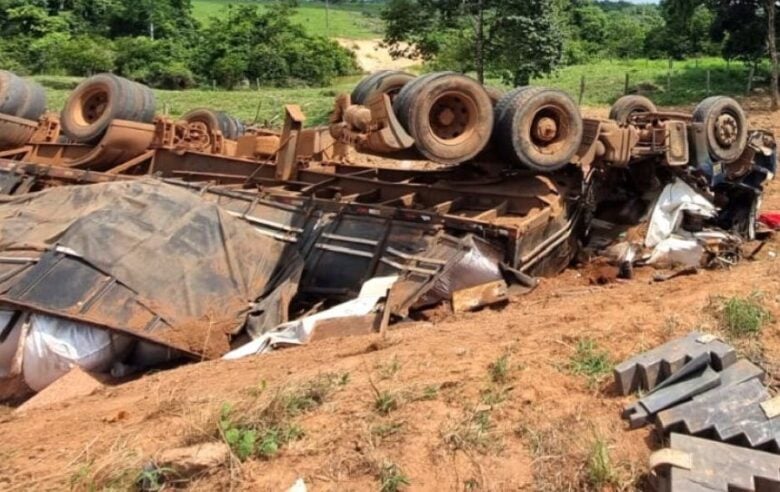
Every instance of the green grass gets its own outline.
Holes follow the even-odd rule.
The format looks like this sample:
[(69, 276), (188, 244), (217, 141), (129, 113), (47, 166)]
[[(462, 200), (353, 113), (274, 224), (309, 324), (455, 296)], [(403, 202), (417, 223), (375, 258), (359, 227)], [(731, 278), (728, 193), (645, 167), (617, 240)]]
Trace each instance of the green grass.
[(771, 313), (764, 307), (762, 297), (760, 293), (753, 293), (745, 297), (733, 297), (721, 300), (722, 305), (719, 317), (723, 328), (729, 336), (733, 338), (752, 337), (759, 335), (764, 325), (772, 319)]
[[(298, 7), (293, 17), (294, 22), (304, 26), (309, 34), (326, 36), (333, 38), (360, 39), (372, 39), (382, 37), (383, 31), (382, 21), (378, 18), (382, 6), (373, 4), (365, 5), (333, 5), (326, 11), (324, 3), (311, 2)], [(255, 5), (262, 6), (269, 3), (265, 1), (249, 0), (193, 0), (193, 16), (203, 23), (208, 23), (210, 18), (224, 16), (230, 5)]]
[[(671, 72), (671, 91), (667, 85), (668, 61), (639, 59), (633, 60), (602, 60), (583, 65), (565, 67), (553, 75), (533, 80), (531, 85), (542, 85), (556, 88), (566, 91), (577, 101), (579, 95), (581, 79), (585, 75), (585, 89), (582, 105), (604, 105), (611, 104), (625, 92), (625, 75), (629, 74), (629, 87), (633, 88), (638, 85), (655, 87), (654, 91), (642, 92), (659, 105), (680, 105), (697, 103), (709, 95), (745, 95), (749, 70), (743, 63), (733, 62), (729, 65), (721, 58), (702, 58), (697, 60), (674, 61)], [(710, 71), (710, 93), (707, 92), (707, 70)]]
[(596, 437), (591, 447), (588, 458), (587, 465), (587, 470), (588, 480), (593, 487), (598, 490), (603, 490), (606, 486), (617, 483), (617, 475), (612, 463), (607, 444), (602, 438)]
[(610, 361), (609, 354), (598, 345), (594, 340), (588, 339), (582, 339), (577, 342), (575, 351), (570, 360), (569, 366), (572, 373), (587, 376), (593, 380), (595, 380), (609, 373), (612, 369), (612, 364)]

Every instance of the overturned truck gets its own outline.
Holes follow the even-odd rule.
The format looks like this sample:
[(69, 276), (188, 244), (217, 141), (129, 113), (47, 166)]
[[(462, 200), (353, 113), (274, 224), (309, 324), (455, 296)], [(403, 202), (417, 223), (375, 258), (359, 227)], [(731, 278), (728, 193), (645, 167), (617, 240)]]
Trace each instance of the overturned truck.
[[(775, 142), (771, 133), (750, 129), (738, 103), (724, 96), (705, 99), (692, 114), (662, 113), (646, 98), (629, 95), (615, 102), (609, 120), (583, 119), (571, 98), (558, 90), (530, 87), (499, 94), (460, 74), (438, 73), (418, 77), (385, 70), (364, 79), (351, 95), (337, 96), (329, 125), (304, 129), (305, 117), (297, 106), (288, 106), (282, 131), (248, 127), (222, 112), (197, 108), (178, 120), (155, 114), (154, 95), (148, 88), (106, 73), (86, 80), (73, 92), (61, 114), (2, 109), (0, 125), (0, 322), (0, 376), (40, 390), (75, 363), (87, 369), (122, 374), (167, 362), (218, 357), (249, 342), (256, 352), (318, 338), (379, 330), (426, 307), (447, 301), (462, 310), (508, 299), (508, 288), (533, 289), (535, 277), (560, 273), (580, 251), (605, 249), (627, 228), (650, 219), (662, 190), (674, 185), (712, 206), (686, 207), (686, 224), (675, 218), (663, 234), (682, 234), (716, 257), (721, 243), (752, 239), (763, 183), (775, 173)], [(56, 353), (47, 339), (70, 340), (71, 353)], [(390, 279), (368, 293), (364, 287), (376, 278)], [(358, 309), (338, 307), (361, 299), (369, 304)], [(102, 357), (81, 359), (77, 346)]]

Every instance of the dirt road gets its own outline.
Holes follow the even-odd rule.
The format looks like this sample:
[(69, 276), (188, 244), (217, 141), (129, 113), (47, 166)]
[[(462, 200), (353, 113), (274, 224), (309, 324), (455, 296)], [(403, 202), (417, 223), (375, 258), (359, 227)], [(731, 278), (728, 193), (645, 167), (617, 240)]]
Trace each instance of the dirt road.
[[(186, 482), (193, 490), (285, 490), (301, 477), (311, 490), (376, 490), (390, 479), (404, 478), (413, 490), (593, 490), (605, 484), (605, 490), (631, 490), (644, 484), (647, 456), (657, 444), (649, 429), (627, 431), (618, 413), (631, 398), (617, 396), (609, 376), (594, 379), (572, 371), (571, 362), (580, 340), (590, 339), (615, 362), (694, 329), (717, 331), (713, 300), (718, 296), (744, 295), (760, 291), (768, 309), (779, 319), (780, 241), (774, 239), (755, 261), (742, 263), (729, 271), (711, 271), (654, 284), (649, 270), (640, 270), (635, 280), (601, 286), (590, 286), (582, 272), (572, 269), (554, 279), (544, 280), (538, 289), (502, 308), (463, 315), (433, 315), (441, 321), (390, 331), (389, 335), (332, 340), (236, 362), (208, 362), (150, 375), (97, 394), (21, 415), (0, 409), (0, 490), (33, 490), (124, 486), (136, 478), (143, 464), (164, 449), (216, 438), (220, 409), (226, 404), (257, 411), (277, 398), (331, 374), (337, 379), (316, 407), (290, 416), (303, 435), (282, 448), (278, 455), (221, 468)], [(780, 361), (780, 334), (772, 321), (748, 352), (775, 375)], [(761, 101), (749, 103), (753, 122), (779, 130), (780, 115), (759, 110)], [(770, 185), (764, 207), (780, 209), (780, 183)]]
[(419, 65), (422, 61), (409, 58), (393, 58), (387, 48), (382, 46), (381, 39), (362, 40), (340, 39), (335, 39), (340, 45), (351, 50), (355, 53), (357, 61), (363, 71), (369, 73), (381, 69), (404, 70), (414, 66)]

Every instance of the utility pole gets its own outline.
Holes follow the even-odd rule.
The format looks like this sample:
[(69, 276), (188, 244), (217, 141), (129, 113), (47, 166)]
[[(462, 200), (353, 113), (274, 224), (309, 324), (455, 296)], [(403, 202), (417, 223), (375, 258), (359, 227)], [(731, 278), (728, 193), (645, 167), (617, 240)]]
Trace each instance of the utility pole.
[(480, 84), (484, 84), (484, 4), (484, 0), (477, 0), (477, 7), (478, 11), (477, 14), (476, 29), (475, 52), (475, 66), (478, 80)]

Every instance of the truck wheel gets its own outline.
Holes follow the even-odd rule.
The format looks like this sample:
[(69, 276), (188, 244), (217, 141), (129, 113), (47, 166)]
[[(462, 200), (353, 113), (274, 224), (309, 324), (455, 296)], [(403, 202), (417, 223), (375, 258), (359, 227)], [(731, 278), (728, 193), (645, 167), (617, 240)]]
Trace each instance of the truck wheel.
[(417, 149), (430, 160), (444, 164), (454, 164), (466, 161), (474, 157), (484, 149), (490, 138), (493, 126), (492, 106), (488, 95), (482, 85), (470, 77), (452, 73), (435, 73), (417, 79), (403, 88), (394, 105), (400, 122), (414, 139)]
[(505, 92), (504, 90), (495, 87), (489, 86), (484, 86), (485, 90), (489, 97), (494, 108), (503, 96), (504, 96)]
[(222, 123), (222, 127), (224, 128), (223, 134), (226, 138), (234, 140), (245, 133), (244, 125), (235, 117), (225, 112), (219, 112), (219, 117)]
[(140, 122), (149, 123), (153, 122), (156, 110), (156, 99), (154, 93), (151, 88), (139, 83), (123, 79), (131, 86), (135, 93), (135, 99), (136, 101), (134, 105), (135, 109), (134, 116), (131, 120)]
[(707, 143), (711, 156), (717, 160), (729, 162), (737, 160), (743, 153), (747, 145), (747, 119), (740, 105), (732, 98), (721, 96), (713, 96), (705, 99), (695, 108), (693, 115), (693, 122), (703, 123), (705, 128)]
[(26, 81), (27, 93), (24, 103), (20, 109), (18, 116), (21, 118), (34, 121), (38, 121), (45, 111), (47, 103), (46, 94), (42, 86), (34, 82)]
[(392, 102), (406, 84), (416, 77), (408, 73), (400, 71), (383, 70), (374, 73), (364, 78), (353, 91), (351, 95), (351, 102), (354, 104), (364, 104), (373, 97), (376, 93), (383, 93), (388, 95)]
[(17, 116), (25, 101), (25, 96), (27, 89), (25, 81), (13, 73), (5, 70), (0, 70), (0, 113), (12, 116)]
[(620, 98), (614, 103), (610, 110), (609, 119), (613, 120), (622, 125), (627, 124), (630, 116), (640, 113), (657, 112), (657, 108), (651, 100), (643, 96), (635, 95), (628, 95)]
[(69, 97), (61, 114), (61, 124), (63, 133), (75, 142), (88, 143), (93, 143), (100, 140), (110, 124), (115, 119), (131, 120), (136, 112), (139, 104), (136, 100), (136, 93), (128, 81), (112, 74), (99, 74), (81, 82)]
[(243, 134), (243, 126), (238, 120), (227, 113), (206, 108), (200, 108), (191, 111), (182, 116), (182, 120), (192, 123), (199, 123), (205, 126), (211, 132), (217, 130), (221, 132), (224, 138), (230, 139), (234, 139)]
[(504, 96), (506, 98), (499, 103), (502, 107), (497, 119), (496, 142), (499, 148), (504, 154), (531, 169), (540, 172), (551, 172), (561, 169), (570, 162), (579, 148), (583, 135), (583, 123), (579, 110), (573, 100), (565, 92), (540, 87), (518, 88)]

